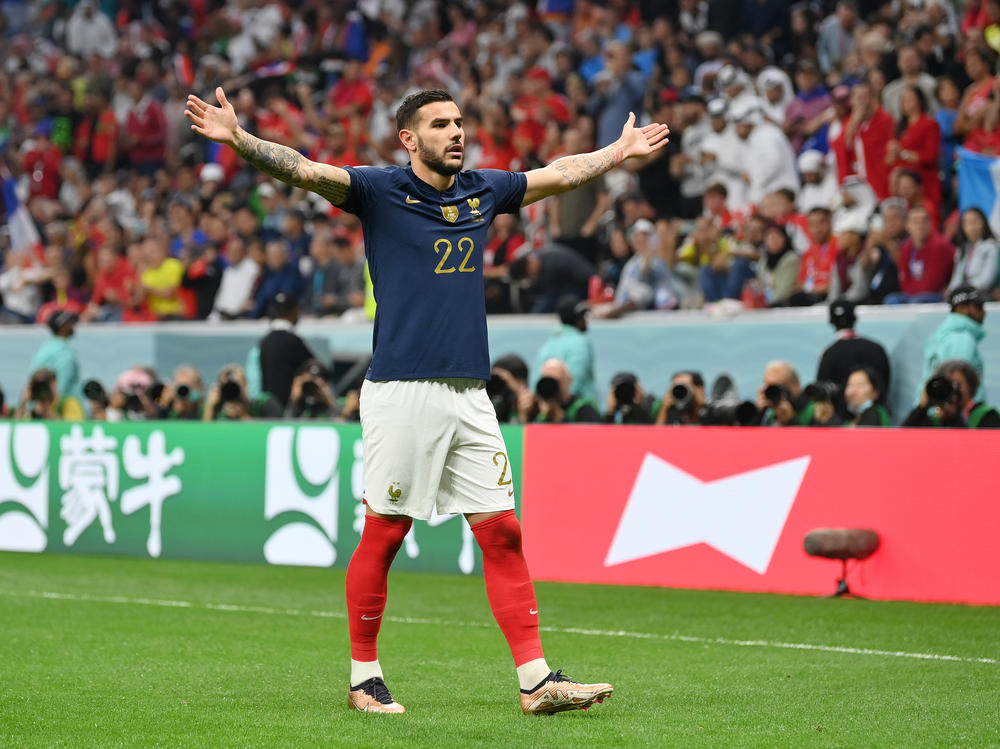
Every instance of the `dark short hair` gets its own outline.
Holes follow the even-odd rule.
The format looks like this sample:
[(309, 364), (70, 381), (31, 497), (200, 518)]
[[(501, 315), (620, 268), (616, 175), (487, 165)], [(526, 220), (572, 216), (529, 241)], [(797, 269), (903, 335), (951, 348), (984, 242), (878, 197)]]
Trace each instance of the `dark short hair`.
[(818, 205), (813, 207), (809, 210), (807, 215), (811, 216), (815, 213), (820, 213), (830, 219), (832, 212), (828, 207)]
[(885, 384), (880, 374), (873, 368), (869, 366), (859, 364), (850, 368), (844, 380), (844, 385), (846, 388), (846, 383), (850, 376), (856, 372), (860, 371), (865, 373), (872, 387), (878, 394), (875, 400), (876, 403), (880, 403), (884, 400), (885, 390)]
[(397, 130), (412, 129), (416, 122), (418, 112), (425, 105), (437, 102), (454, 102), (453, 96), (445, 89), (428, 89), (413, 93), (406, 97), (397, 108), (396, 117)]
[(686, 375), (690, 376), (693, 385), (697, 387), (704, 387), (705, 384), (704, 379), (701, 373), (695, 370), (681, 370), (674, 373), (671, 377), (671, 381), (681, 375)]
[(714, 194), (724, 198), (728, 198), (728, 190), (724, 184), (716, 182), (711, 184), (705, 189), (705, 195)]
[(514, 280), (520, 280), (525, 279), (528, 275), (528, 255), (522, 255), (511, 262), (508, 270), (510, 277)]

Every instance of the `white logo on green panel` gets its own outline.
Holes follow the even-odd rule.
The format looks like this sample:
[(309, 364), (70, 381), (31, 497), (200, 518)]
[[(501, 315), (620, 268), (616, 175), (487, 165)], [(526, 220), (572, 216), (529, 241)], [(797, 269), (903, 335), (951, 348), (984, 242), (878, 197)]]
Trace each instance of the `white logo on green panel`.
[(48, 430), (42, 425), (0, 423), (0, 551), (42, 552), (47, 545), (49, 479), (48, 474), (48, 461), (50, 444)]
[[(146, 545), (148, 553), (155, 558), (160, 556), (162, 549), (161, 531), (164, 502), (179, 493), (183, 487), (181, 478), (167, 474), (184, 463), (185, 452), (179, 446), (167, 453), (165, 433), (160, 429), (150, 432), (145, 452), (140, 437), (128, 435), (123, 442), (121, 461), (117, 452), (118, 440), (106, 433), (101, 425), (94, 426), (88, 437), (80, 425), (73, 425), (68, 434), (61, 437), (58, 470), (59, 487), (62, 491), (60, 516), (66, 524), (63, 536), (63, 544), (70, 548), (95, 521), (99, 523), (105, 543), (112, 545), (117, 540), (110, 503), (120, 498), (121, 513), (129, 516), (148, 505), (150, 512), (150, 527)], [(120, 493), (121, 468), (130, 479), (146, 481)]]
[[(330, 566), (336, 561), (337, 517), (339, 490), (338, 470), (340, 439), (335, 428), (328, 426), (279, 426), (268, 431), (265, 482), (265, 519), (269, 520), (285, 513), (295, 512), (305, 515), (316, 524), (295, 519), (281, 526), (264, 544), (264, 558), (271, 564), (314, 566)], [(296, 475), (296, 468), (306, 482), (319, 489), (318, 494), (306, 493)]]

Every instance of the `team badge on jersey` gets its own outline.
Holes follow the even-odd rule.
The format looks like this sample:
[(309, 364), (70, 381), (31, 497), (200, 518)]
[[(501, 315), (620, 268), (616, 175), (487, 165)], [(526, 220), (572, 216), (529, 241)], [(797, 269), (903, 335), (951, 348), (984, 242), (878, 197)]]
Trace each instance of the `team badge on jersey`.
[(477, 216), (481, 215), (479, 210), (480, 200), (479, 198), (468, 198), (467, 202), (470, 208), (471, 213), (473, 216)]
[(453, 205), (449, 206), (441, 206), (441, 210), (444, 218), (449, 222), (454, 223), (458, 219), (459, 215), (458, 207)]

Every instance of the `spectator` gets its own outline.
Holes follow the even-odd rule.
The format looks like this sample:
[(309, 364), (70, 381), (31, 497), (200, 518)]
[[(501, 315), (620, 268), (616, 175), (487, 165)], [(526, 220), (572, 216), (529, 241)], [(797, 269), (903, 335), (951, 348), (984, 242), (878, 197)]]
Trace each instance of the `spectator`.
[(214, 308), (216, 297), (220, 287), (225, 267), (215, 244), (209, 243), (199, 257), (187, 265), (181, 283), (182, 287), (193, 292), (195, 305), (194, 318), (204, 320), (208, 318)]
[(964, 138), (966, 147), (979, 151), (982, 145), (983, 127), (983, 120), (989, 100), (994, 90), (994, 79), (991, 73), (993, 66), (993, 55), (989, 50), (978, 45), (967, 45), (965, 52), (965, 72), (971, 82), (966, 88), (959, 106), (953, 130), (956, 136)]
[(796, 290), (801, 258), (795, 251), (785, 229), (775, 223), (769, 223), (764, 232), (764, 245), (766, 253), (757, 266), (757, 275), (763, 297), (764, 306), (784, 306)]
[(880, 107), (868, 83), (858, 83), (851, 91), (851, 113), (834, 145), (840, 159), (844, 160), (847, 174), (855, 173), (865, 177), (879, 199), (884, 199), (890, 196), (887, 156), (887, 145), (892, 138), (894, 126), (891, 116)]
[(722, 234), (709, 218), (703, 216), (698, 218), (686, 241), (677, 252), (675, 267), (679, 275), (689, 275), (696, 269), (698, 286), (705, 303), (716, 302), (723, 298), (740, 298), (743, 282), (752, 275), (749, 269), (749, 263), (743, 258), (734, 259), (735, 244), (729, 236)]
[(632, 67), (632, 61), (627, 47), (621, 42), (613, 41), (606, 44), (603, 51), (604, 69), (593, 78), (594, 92), (590, 101), (590, 112), (596, 123), (597, 129), (597, 146), (603, 147), (615, 141), (621, 134), (621, 123), (627, 119), (629, 112), (642, 112), (645, 83), (642, 73)]
[(140, 275), (140, 294), (145, 298), (152, 315), (161, 320), (172, 320), (181, 319), (183, 311), (179, 293), (185, 270), (183, 263), (175, 258), (169, 257), (164, 239), (149, 236), (142, 244), (142, 251), (145, 268)]
[(902, 247), (899, 262), (899, 280), (901, 291), (888, 295), (884, 301), (888, 304), (941, 302), (952, 273), (955, 250), (949, 242), (934, 231), (927, 210), (920, 205), (910, 209), (907, 215), (906, 224), (909, 237)]
[(819, 65), (823, 73), (830, 73), (844, 60), (855, 51), (856, 47), (855, 31), (859, 24), (857, 7), (853, 0), (838, 0), (835, 14), (826, 18), (820, 26), (817, 48), (819, 59)]
[(568, 370), (576, 392), (585, 399), (596, 402), (598, 398), (594, 375), (595, 360), (593, 342), (586, 334), (589, 309), (586, 301), (577, 296), (567, 296), (559, 301), (556, 311), (560, 321), (559, 328), (543, 343), (536, 356), (536, 371), (541, 371), (542, 365), (550, 359), (557, 359), (563, 362)]
[(935, 114), (935, 118), (939, 126), (941, 140), (940, 155), (940, 167), (942, 175), (941, 182), (944, 194), (950, 197), (952, 176), (954, 172), (956, 149), (961, 140), (956, 134), (954, 128), (958, 112), (958, 106), (960, 99), (960, 91), (955, 81), (947, 77), (942, 77), (938, 82), (936, 90), (936, 98), (941, 103)]
[(936, 87), (937, 83), (934, 77), (923, 71), (923, 62), (916, 48), (912, 46), (904, 46), (898, 51), (897, 64), (901, 77), (894, 80), (886, 86), (882, 93), (882, 105), (894, 120), (899, 121), (907, 116), (902, 105), (902, 96), (905, 89), (913, 87), (917, 88), (923, 96), (923, 112), (932, 114), (937, 110)]
[(890, 363), (885, 349), (875, 341), (858, 335), (854, 329), (856, 321), (855, 304), (844, 299), (836, 299), (829, 305), (829, 320), (835, 331), (835, 341), (822, 352), (816, 376), (816, 381), (833, 382), (840, 390), (845, 387), (850, 373), (859, 367), (869, 368), (878, 377), (878, 391), (883, 398), (888, 395), (888, 386), (891, 381)]
[(705, 180), (710, 184), (719, 184), (726, 188), (727, 196), (727, 205), (732, 210), (745, 207), (747, 184), (743, 176), (741, 155), (744, 145), (737, 139), (733, 127), (729, 126), (727, 115), (728, 105), (724, 99), (717, 98), (709, 101), (706, 108), (711, 132), (703, 139), (701, 159), (706, 171)]
[(829, 168), (824, 154), (816, 150), (807, 150), (800, 154), (797, 161), (798, 170), (801, 176), (802, 186), (796, 197), (796, 209), (799, 213), (806, 214), (814, 207), (833, 209), (838, 198), (838, 189), (835, 171)]
[(817, 133), (826, 124), (825, 119), (832, 104), (832, 100), (827, 90), (822, 84), (820, 73), (815, 63), (807, 59), (803, 59), (797, 64), (795, 78), (798, 92), (794, 100), (790, 102), (785, 112), (783, 128), (796, 152), (802, 151), (803, 145)]
[[(961, 286), (950, 292), (948, 301), (952, 311), (932, 334), (925, 345), (923, 374), (925, 382), (945, 360), (961, 360), (969, 363), (981, 378), (983, 371), (983, 360), (977, 345), (986, 336), (983, 324), (985, 317), (985, 298), (980, 291), (970, 286)], [(986, 395), (983, 391), (975, 394), (981, 399)]]
[(920, 174), (923, 187), (923, 197), (935, 206), (941, 202), (941, 183), (939, 175), (940, 145), (940, 126), (928, 113), (926, 94), (918, 85), (907, 85), (901, 90), (900, 105), (902, 113), (897, 130), (898, 140), (890, 140), (886, 157), (891, 174), (894, 169), (911, 169)]
[(108, 244), (102, 244), (97, 251), (96, 267), (97, 271), (91, 298), (80, 318), (86, 321), (117, 322), (122, 320), (126, 310), (133, 307), (135, 297), (138, 291), (137, 286), (136, 270), (126, 258), (120, 255)]
[[(304, 279), (304, 290), (301, 307), (305, 314), (319, 316), (338, 314), (347, 308), (340, 289), (341, 273), (341, 265), (335, 254), (335, 242), (332, 230), (327, 228), (318, 231), (313, 234), (309, 249), (309, 263), (311, 267)], [(342, 241), (348, 241), (345, 237)]]
[(239, 235), (234, 235), (227, 243), (229, 265), (223, 270), (212, 313), (208, 318), (215, 320), (229, 320), (244, 317), (253, 309), (253, 289), (260, 272), (260, 267), (247, 251), (247, 245)]
[(679, 179), (680, 201), (676, 207), (676, 215), (682, 218), (692, 219), (699, 214), (702, 204), (702, 197), (706, 192), (706, 167), (702, 159), (702, 145), (712, 130), (706, 115), (706, 104), (704, 98), (696, 92), (685, 92), (681, 106), (682, 122), (681, 147), (679, 152), (670, 159), (670, 170), (672, 175)]
[(50, 299), (40, 307), (35, 321), (45, 323), (56, 311), (66, 311), (79, 315), (83, 312), (85, 296), (82, 291), (72, 285), (72, 274), (66, 266), (60, 264), (52, 268), (50, 281), (51, 289)]
[(110, 78), (101, 77), (90, 82), (84, 97), (83, 119), (76, 127), (74, 134), (73, 154), (84, 167), (88, 176), (93, 179), (102, 174), (108, 174), (115, 168), (119, 154), (120, 128), (113, 111), (109, 108), (110, 88), (113, 84)]
[(60, 393), (56, 374), (52, 369), (42, 368), (32, 372), (15, 413), (16, 419), (81, 421), (86, 417), (81, 404), (73, 395)]
[(531, 310), (535, 313), (553, 312), (559, 299), (567, 295), (586, 297), (590, 278), (594, 275), (593, 265), (570, 248), (559, 244), (552, 244), (534, 253), (522, 255), (510, 263), (510, 276), (514, 281), (528, 280), (531, 284), (530, 290), (537, 298)]
[(270, 321), (268, 333), (259, 342), (259, 362), (262, 391), (270, 396), (283, 410), (287, 405), (293, 381), (302, 365), (315, 357), (303, 340), (295, 333), (294, 328), (298, 318), (298, 299), (284, 292), (278, 292), (270, 302), (269, 311)]
[(60, 183), (60, 170), (63, 158), (63, 151), (51, 141), (52, 127), (52, 119), (46, 119), (36, 124), (33, 133), (34, 138), (30, 143), (30, 147), (23, 156), (21, 165), (24, 173), (29, 176), (29, 192), (31, 198), (46, 198), (52, 200), (58, 199)]
[(779, 128), (764, 120), (758, 110), (745, 103), (731, 105), (731, 115), (737, 137), (742, 147), (742, 163), (743, 179), (747, 186), (746, 198), (749, 203), (757, 204), (768, 194), (784, 189), (797, 191), (799, 187), (794, 150)]
[(163, 107), (150, 88), (156, 77), (156, 71), (152, 62), (147, 60), (138, 64), (134, 77), (128, 82), (128, 89), (132, 102), (126, 120), (123, 139), (128, 162), (146, 176), (150, 175), (164, 166), (166, 155), (167, 123)]
[(646, 219), (639, 219), (632, 224), (627, 235), (628, 243), (635, 253), (624, 265), (615, 295), (615, 300), (610, 306), (599, 308), (596, 313), (602, 317), (615, 317), (632, 310), (673, 309), (679, 307), (680, 299), (668, 262), (657, 252), (655, 225)]
[(304, 288), (304, 282), (297, 265), (290, 257), (287, 244), (280, 240), (273, 240), (267, 243), (265, 251), (265, 264), (262, 279), (254, 297), (254, 306), (250, 316), (257, 320), (266, 313), (271, 303), (281, 294), (298, 299)]
[(922, 390), (919, 403), (904, 420), (903, 426), (960, 428), (1000, 428), (1000, 413), (975, 394), (978, 389), (981, 393), (980, 374), (965, 360), (945, 360), (934, 372), (934, 376), (927, 381)]
[(834, 221), (834, 229), (838, 247), (838, 251), (832, 270), (828, 295), (831, 299), (843, 298), (852, 303), (864, 303), (870, 294), (870, 283), (876, 268), (865, 255), (864, 248), (865, 236), (867, 232), (867, 224), (858, 217), (849, 215)]
[(899, 291), (899, 279), (896, 261), (907, 238), (906, 229), (906, 202), (897, 198), (892, 198), (881, 203), (878, 214), (871, 220), (869, 233), (865, 241), (865, 252), (862, 262), (867, 270), (871, 270), (873, 274), (869, 282), (869, 295), (866, 302), (872, 304), (881, 304), (887, 295)]
[[(524, 235), (520, 228), (517, 216), (513, 214), (498, 214), (494, 219), (491, 238), (484, 249), (484, 290), (487, 313), (514, 312), (511, 297), (510, 266), (525, 241)], [(565, 193), (570, 196), (580, 190)]]
[(824, 300), (827, 296), (834, 264), (839, 250), (837, 240), (832, 234), (831, 215), (829, 210), (815, 207), (808, 216), (810, 234), (813, 240), (809, 248), (802, 256), (795, 293), (789, 298), (789, 305), (794, 306), (808, 306)]
[(98, 9), (95, 0), (81, 0), (76, 6), (65, 27), (66, 48), (69, 52), (85, 59), (95, 55), (108, 58), (115, 56), (118, 41), (112, 21)]
[(540, 377), (535, 387), (537, 414), (535, 421), (542, 423), (595, 423), (603, 421), (595, 403), (582, 397), (571, 390), (572, 378), (564, 362), (557, 359), (550, 359), (543, 364), (539, 372)]
[(861, 365), (854, 367), (848, 372), (844, 389), (844, 398), (849, 417), (845, 424), (847, 426), (869, 426), (882, 427), (891, 426), (891, 416), (884, 404), (885, 396), (883, 381), (875, 369)]
[(0, 321), (7, 323), (33, 323), (42, 303), (41, 285), (51, 278), (52, 271), (44, 267), (28, 253), (20, 250), (9, 249), (4, 260), (5, 270), (0, 275), (0, 299), (3, 303), (0, 313)]
[(961, 286), (972, 286), (987, 296), (996, 288), (998, 276), (998, 244), (991, 231), (985, 216), (979, 208), (971, 207), (962, 212), (957, 241), (954, 269), (948, 287), (949, 292)]
[[(552, 239), (575, 250), (590, 262), (598, 263), (598, 245), (597, 236), (601, 218), (610, 206), (608, 191), (602, 176), (595, 180), (577, 189), (554, 196), (549, 204), (550, 214), (550, 235)], [(587, 152), (593, 147), (579, 128), (569, 127), (563, 132), (561, 152), (550, 159), (563, 155)]]

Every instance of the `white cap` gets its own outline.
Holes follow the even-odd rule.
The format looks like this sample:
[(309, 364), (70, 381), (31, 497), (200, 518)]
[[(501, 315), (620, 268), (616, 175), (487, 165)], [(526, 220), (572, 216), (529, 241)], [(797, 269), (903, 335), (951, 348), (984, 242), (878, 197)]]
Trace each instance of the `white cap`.
[(655, 227), (653, 223), (647, 219), (639, 218), (632, 225), (629, 229), (627, 237), (631, 240), (637, 233), (644, 233), (648, 235), (655, 234)]
[(729, 120), (735, 123), (757, 125), (760, 121), (757, 103), (747, 99), (741, 100), (737, 99), (730, 108), (729, 113)]
[(783, 79), (779, 72), (773, 69), (769, 69), (762, 72), (759, 77), (758, 80), (762, 89), (771, 88), (783, 87)]
[(822, 170), (825, 160), (823, 153), (817, 150), (810, 149), (803, 152), (798, 158), (797, 164), (799, 172), (803, 174), (818, 172)]
[(867, 222), (862, 212), (853, 210), (838, 212), (833, 223), (833, 230), (834, 234), (841, 234), (847, 232), (853, 232), (864, 236), (868, 230)]
[(273, 185), (267, 182), (259, 185), (257, 189), (258, 195), (262, 197), (269, 198), (275, 196), (277, 191)]
[(224, 179), (225, 174), (222, 166), (216, 163), (207, 163), (202, 168), (200, 174), (200, 179), (204, 182), (213, 181), (221, 183)]
[(707, 104), (707, 112), (710, 118), (724, 118), (726, 114), (727, 104), (726, 100), (720, 97), (717, 97), (710, 100)]

